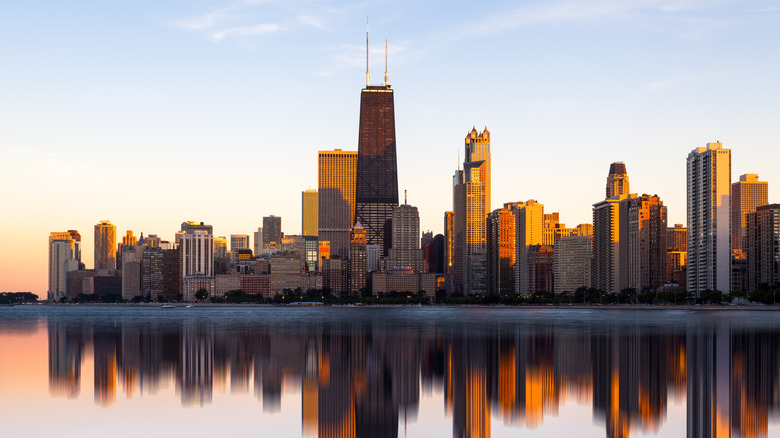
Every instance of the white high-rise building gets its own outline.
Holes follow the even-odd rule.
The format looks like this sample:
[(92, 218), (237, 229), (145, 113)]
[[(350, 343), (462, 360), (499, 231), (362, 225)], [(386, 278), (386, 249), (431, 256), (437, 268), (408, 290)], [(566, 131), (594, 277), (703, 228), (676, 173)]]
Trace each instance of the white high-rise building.
[(708, 143), (706, 147), (700, 147), (690, 152), (687, 158), (687, 209), (688, 237), (687, 272), (687, 290), (698, 296), (704, 290), (718, 290), (724, 293), (731, 292), (731, 246), (730, 235), (731, 201), (731, 150), (722, 148), (721, 142)]
[(74, 260), (75, 241), (70, 232), (51, 232), (49, 238), (49, 280), (48, 299), (56, 301), (65, 296), (65, 286), (66, 272), (73, 269), (71, 264), (66, 264), (67, 261)]
[(198, 229), (193, 230), (178, 232), (176, 238), (181, 257), (182, 271), (181, 269), (182, 277), (201, 276), (214, 276), (213, 236), (208, 230)]

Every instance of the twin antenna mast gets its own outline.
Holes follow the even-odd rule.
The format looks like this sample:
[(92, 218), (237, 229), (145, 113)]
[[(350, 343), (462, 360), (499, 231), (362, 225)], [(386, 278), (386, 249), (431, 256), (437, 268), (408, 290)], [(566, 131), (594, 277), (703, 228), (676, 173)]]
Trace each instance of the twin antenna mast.
[[(366, 25), (366, 86), (369, 87), (369, 27), (368, 18), (367, 16)], [(388, 87), (389, 85), (388, 60), (388, 44), (386, 38), (385, 45), (385, 86)]]

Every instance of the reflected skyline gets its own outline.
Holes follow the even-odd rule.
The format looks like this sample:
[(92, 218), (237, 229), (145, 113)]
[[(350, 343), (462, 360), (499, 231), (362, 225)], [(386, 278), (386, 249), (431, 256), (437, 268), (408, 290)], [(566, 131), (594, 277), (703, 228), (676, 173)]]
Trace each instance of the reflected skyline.
[[(211, 406), (214, 392), (222, 387), (234, 395), (252, 393), (265, 413), (277, 413), (282, 405), (283, 387), (291, 383), (301, 396), (300, 421), (304, 437), (404, 436), (404, 425), (418, 421), (421, 395), (435, 389), (443, 394), (443, 409), (452, 430), (434, 432), (434, 436), (491, 437), (491, 419), (532, 435), (569, 400), (591, 406), (593, 421), (606, 437), (624, 437), (664, 431), (670, 401), (687, 414), (686, 436), (767, 436), (769, 424), (777, 422), (780, 402), (780, 324), (775, 323), (770, 312), (695, 312), (525, 311), (426, 309), (342, 309), (250, 310), (198, 309), (185, 315), (161, 315), (158, 309), (108, 309), (109, 316), (93, 310), (52, 311), (47, 315), (49, 396), (71, 398), (79, 396), (88, 351), (94, 352), (94, 404), (113, 410), (119, 390), (127, 397), (144, 396), (172, 383), (183, 408)], [(745, 316), (759, 316), (758, 323), (740, 320)]]

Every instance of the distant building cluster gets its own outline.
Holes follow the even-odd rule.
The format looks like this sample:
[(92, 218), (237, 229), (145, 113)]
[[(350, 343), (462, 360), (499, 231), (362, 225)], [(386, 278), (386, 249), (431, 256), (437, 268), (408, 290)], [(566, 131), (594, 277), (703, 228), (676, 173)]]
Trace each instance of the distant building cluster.
[(531, 296), (540, 293), (571, 293), (584, 288), (609, 293), (686, 290), (698, 297), (704, 291), (748, 291), (780, 283), (780, 205), (768, 204), (767, 185), (754, 174), (743, 174), (737, 182), (731, 182), (731, 151), (714, 142), (693, 150), (687, 157), (687, 225), (667, 226), (667, 208), (658, 195), (631, 193), (626, 163), (611, 163), (606, 183), (605, 198), (592, 204), (593, 222), (566, 228), (557, 212), (547, 213), (539, 200), (504, 202), (502, 208), (491, 210), (491, 133), (473, 129), (465, 136), (464, 161), (453, 176), (452, 210), (444, 213), (443, 234), (421, 233), (418, 209), (405, 201), (399, 205), (393, 89), (386, 85), (367, 85), (361, 93), (358, 151), (330, 150), (318, 151), (318, 189), (302, 191), (301, 235), (284, 235), (281, 216), (267, 216), (252, 235), (213, 236), (212, 226), (199, 222), (183, 222), (172, 243), (153, 235), (136, 237), (131, 230), (117, 244), (116, 227), (106, 220), (95, 225), (94, 269), (86, 269), (81, 262), (81, 237), (76, 230), (50, 233), (48, 300), (72, 300), (81, 295), (120, 295), (122, 299), (197, 300), (196, 294), (220, 298), (232, 290), (269, 297), (290, 290), (327, 290), (334, 294), (363, 296), (392, 292)]
[(338, 295), (374, 295), (393, 292), (434, 294), (445, 286), (444, 236), (421, 235), (418, 209), (405, 203), (399, 206), (396, 158), (393, 89), (387, 84), (380, 86), (367, 85), (361, 94), (360, 130), (358, 151), (320, 151), (318, 155), (318, 190), (302, 191), (301, 235), (287, 235), (282, 232), (282, 217), (265, 216), (250, 242), (250, 234), (213, 235), (213, 227), (202, 222), (183, 222), (172, 243), (153, 235), (136, 237), (131, 230), (117, 243), (115, 226), (108, 220), (95, 225), (95, 264), (92, 270), (80, 263), (80, 237), (76, 231), (53, 233), (50, 238), (50, 280), (48, 298), (52, 301), (73, 301), (81, 295), (118, 296), (125, 301), (138, 298), (159, 301), (194, 301), (209, 297), (223, 297), (234, 291), (267, 297), (292, 291), (322, 290)]

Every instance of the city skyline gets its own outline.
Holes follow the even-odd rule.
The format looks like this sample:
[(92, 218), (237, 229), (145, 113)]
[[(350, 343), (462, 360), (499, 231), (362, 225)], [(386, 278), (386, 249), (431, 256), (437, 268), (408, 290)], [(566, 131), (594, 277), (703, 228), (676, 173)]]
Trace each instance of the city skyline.
[[(485, 18), (459, 4), (426, 26), (402, 7), (392, 17), (346, 4), (318, 22), (285, 11), (277, 17), (290, 23), (262, 28), (242, 25), (241, 20), (255, 20), (279, 5), (232, 4), (206, 19), (215, 10), (171, 4), (160, 7), (140, 5), (112, 30), (99, 23), (99, 18), (118, 11), (76, 4), (56, 27), (49, 22), (57, 13), (41, 17), (19, 4), (3, 21), (2, 33), (38, 31), (17, 47), (0, 49), (11, 67), (0, 75), (15, 86), (1, 111), (9, 126), (0, 135), (2, 199), (11, 213), (2, 219), (1, 290), (30, 290), (43, 297), (46, 286), (46, 235), (55, 230), (76, 229), (84, 235), (84, 264), (93, 265), (91, 229), (98, 220), (111, 219), (121, 237), (126, 229), (171, 240), (181, 220), (198, 219), (217, 226), (214, 235), (247, 234), (260, 226), (264, 216), (281, 215), (287, 235), (300, 229), (299, 192), (317, 186), (315, 151), (331, 149), (357, 150), (357, 89), (362, 86), (364, 54), (361, 42), (364, 15), (373, 16), (370, 71), (381, 77), (382, 39), (389, 37), (389, 67), (395, 90), (399, 190), (409, 190), (409, 203), (420, 208), (420, 229), (443, 233), (441, 215), (450, 208), (450, 179), (466, 126), (489, 126), (493, 134), (492, 210), (506, 203), (535, 198), (568, 223), (590, 223), (591, 205), (603, 197), (603, 167), (620, 160), (630, 169), (632, 186), (660, 196), (669, 210), (669, 224), (685, 222), (685, 155), (692, 149), (717, 140), (733, 151), (732, 183), (741, 174), (758, 174), (762, 181), (778, 181), (771, 141), (777, 137), (778, 108), (770, 102), (777, 87), (778, 62), (765, 58), (778, 31), (771, 26), (779, 17), (767, 2), (702, 4), (647, 1), (608, 6), (576, 1), (568, 14), (533, 1), (519, 6), (487, 4)], [(234, 155), (254, 163), (246, 189), (258, 197), (237, 196), (216, 182)], [(205, 182), (192, 190), (180, 168), (200, 167)], [(278, 96), (302, 89), (309, 97), (306, 108), (289, 104)], [(56, 37), (60, 54), (27, 62), (29, 54), (41, 53)], [(298, 25), (303, 28), (301, 39), (272, 48), (263, 46), (291, 35)], [(454, 67), (471, 55), (477, 68), (461, 74)], [(455, 38), (442, 36), (458, 24), (466, 30)], [(454, 99), (470, 94), (481, 97), (459, 106)], [(267, 65), (250, 56), (278, 58), (278, 65)], [(240, 215), (226, 206), (245, 203)], [(207, 62), (216, 59), (225, 67), (208, 67)], [(550, 179), (552, 173), (576, 176), (564, 178)], [(283, 146), (265, 149), (260, 141)], [(129, 61), (115, 63), (121, 51)], [(225, 105), (239, 109), (219, 114)], [(303, 119), (308, 129), (293, 129)]]

